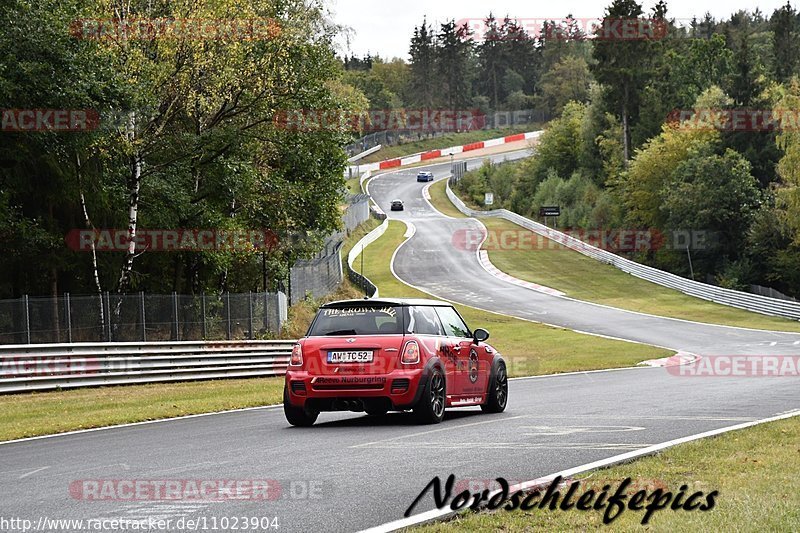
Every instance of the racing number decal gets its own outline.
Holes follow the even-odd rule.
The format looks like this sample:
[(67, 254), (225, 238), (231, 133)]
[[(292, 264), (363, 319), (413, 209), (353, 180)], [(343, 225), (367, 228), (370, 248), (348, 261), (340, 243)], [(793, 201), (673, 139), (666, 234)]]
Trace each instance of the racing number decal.
[(469, 364), (469, 377), (470, 381), (474, 384), (478, 381), (478, 374), (479, 370), (478, 359), (478, 355), (475, 349), (472, 349), (470, 353)]

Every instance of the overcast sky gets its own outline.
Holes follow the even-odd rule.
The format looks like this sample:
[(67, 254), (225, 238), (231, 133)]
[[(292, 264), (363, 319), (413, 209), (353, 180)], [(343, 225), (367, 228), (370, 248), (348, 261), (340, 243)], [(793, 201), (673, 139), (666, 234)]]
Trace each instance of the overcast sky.
[[(401, 0), (397, 2), (356, 0), (328, 0), (335, 22), (352, 28), (349, 46), (343, 38), (340, 52), (353, 53), (360, 57), (369, 52), (386, 58), (397, 57), (408, 59), (409, 42), (415, 26), (419, 25), (426, 14), (429, 22), (439, 23), (451, 19), (482, 19), (491, 11), (499, 18), (509, 14), (515, 18), (529, 19), (533, 22), (540, 19), (560, 19), (571, 13), (575, 18), (588, 19), (599, 18), (610, 1), (584, 0), (563, 0), (555, 3), (526, 0), (496, 0), (488, 1), (466, 0)], [(667, 0), (669, 18), (683, 19), (700, 18), (708, 11), (717, 19), (729, 17), (731, 13), (741, 9), (754, 10), (757, 6), (767, 17), (778, 7), (785, 4), (786, 0), (761, 0), (755, 3), (751, 0)], [(644, 0), (644, 9), (648, 13), (657, 0)], [(793, 0), (791, 4), (797, 7), (797, 1)]]

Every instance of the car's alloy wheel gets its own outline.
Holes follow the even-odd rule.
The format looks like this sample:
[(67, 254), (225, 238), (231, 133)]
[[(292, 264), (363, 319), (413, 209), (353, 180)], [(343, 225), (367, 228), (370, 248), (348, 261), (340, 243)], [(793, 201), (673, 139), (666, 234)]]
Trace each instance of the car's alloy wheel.
[(430, 393), (432, 409), (436, 417), (440, 417), (443, 415), (445, 404), (445, 391), (444, 378), (440, 373), (436, 373), (432, 378), (431, 389)]
[(432, 424), (438, 423), (443, 420), (446, 401), (446, 382), (443, 372), (438, 368), (433, 368), (429, 377), (424, 384), (421, 397), (414, 409), (415, 414), (421, 423)]
[(504, 411), (506, 407), (508, 399), (508, 379), (506, 366), (503, 360), (495, 361), (492, 383), (490, 383), (487, 400), (481, 407), (484, 412), (495, 413), (499, 413)]

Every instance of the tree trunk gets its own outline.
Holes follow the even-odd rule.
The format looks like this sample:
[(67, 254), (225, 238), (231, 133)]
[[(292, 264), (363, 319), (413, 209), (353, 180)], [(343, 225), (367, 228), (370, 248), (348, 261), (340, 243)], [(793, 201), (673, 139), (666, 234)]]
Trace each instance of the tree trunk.
[[(127, 292), (130, 286), (131, 274), (136, 253), (136, 239), (138, 224), (138, 215), (142, 168), (142, 160), (140, 152), (136, 151), (130, 158), (130, 173), (128, 179), (128, 225), (127, 230), (128, 246), (117, 286), (117, 293), (121, 295)], [(128, 130), (129, 140), (133, 141), (135, 136), (135, 113), (131, 113), (129, 117)]]
[[(91, 241), (92, 274), (98, 299), (98, 317), (101, 331), (105, 331), (105, 316), (104, 307), (102, 301), (102, 288), (99, 276), (96, 247), (96, 239), (94, 236)], [(76, 172), (78, 179), (81, 205), (84, 218), (84, 224), (87, 230), (94, 230), (94, 227), (89, 216), (84, 193), (82, 181), (82, 166), (80, 157), (76, 152)]]

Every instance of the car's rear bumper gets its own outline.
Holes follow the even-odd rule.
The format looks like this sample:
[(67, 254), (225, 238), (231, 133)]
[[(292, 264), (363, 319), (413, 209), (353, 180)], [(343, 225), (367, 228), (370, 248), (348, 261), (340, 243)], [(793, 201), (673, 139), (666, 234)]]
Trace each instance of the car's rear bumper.
[(299, 407), (307, 406), (315, 410), (323, 411), (356, 410), (368, 403), (384, 403), (390, 409), (404, 409), (412, 407), (418, 401), (418, 392), (424, 380), (424, 371), (421, 367), (414, 369), (399, 369), (387, 374), (365, 375), (313, 375), (303, 371), (287, 371), (286, 380), (289, 401), (293, 405)]

